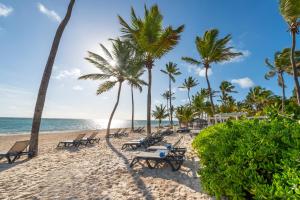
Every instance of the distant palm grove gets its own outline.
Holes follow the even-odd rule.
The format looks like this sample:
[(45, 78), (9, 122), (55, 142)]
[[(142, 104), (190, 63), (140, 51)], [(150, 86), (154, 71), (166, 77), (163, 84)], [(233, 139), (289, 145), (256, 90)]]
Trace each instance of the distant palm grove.
[[(291, 42), (274, 53), (274, 56), (261, 61), (261, 67), (265, 67), (266, 73), (259, 75), (268, 79), (276, 79), (281, 92), (279, 96), (262, 86), (251, 87), (243, 100), (237, 101), (232, 95), (237, 93), (234, 84), (224, 79), (217, 88), (212, 88), (209, 76), (209, 70), (219, 63), (226, 62), (243, 55), (234, 48), (230, 42), (232, 38), (231, 34), (226, 34), (223, 38), (220, 34), (221, 31), (216, 28), (205, 30), (195, 38), (194, 47), (197, 53), (196, 58), (189, 55), (180, 55), (182, 61), (205, 71), (206, 86), (199, 86), (197, 78), (192, 76), (184, 77), (184, 81), (180, 84), (176, 80), (179, 76), (183, 76), (180, 70), (182, 66), (170, 60), (165, 66), (160, 68), (160, 75), (165, 78), (168, 88), (162, 95), (165, 104), (153, 105), (152, 100), (152, 69), (158, 67), (155, 62), (177, 47), (185, 28), (183, 24), (176, 27), (166, 24), (158, 6), (145, 7), (143, 17), (137, 16), (135, 10), (131, 8), (131, 19), (127, 22), (122, 16), (118, 16), (120, 27), (120, 36), (110, 40), (111, 48), (106, 47), (100, 43), (101, 55), (89, 51), (86, 60), (96, 68), (98, 72), (79, 76), (80, 80), (94, 80), (100, 83), (96, 95), (101, 95), (115, 87), (118, 88), (114, 105), (107, 125), (106, 136), (110, 135), (110, 127), (119, 104), (123, 86), (127, 83), (131, 90), (131, 129), (134, 130), (135, 103), (134, 98), (136, 92), (147, 91), (147, 106), (145, 110), (145, 116), (147, 120), (147, 136), (152, 135), (151, 118), (158, 120), (160, 129), (162, 119), (168, 119), (170, 123), (169, 128), (173, 128), (175, 116), (178, 120), (180, 126), (188, 127), (193, 120), (207, 120), (211, 126), (200, 133), (194, 141), (193, 146), (199, 155), (203, 169), (200, 172), (205, 190), (218, 198), (226, 195), (230, 199), (300, 199), (299, 177), (300, 99), (300, 87), (298, 78), (300, 74), (300, 50), (296, 49), (296, 39), (299, 33), (300, 20), (300, 0), (279, 0), (279, 11), (286, 23), (291, 36)], [(71, 16), (75, 0), (70, 0), (66, 15), (58, 27), (44, 71), (37, 98), (33, 120), (30, 143), (30, 158), (38, 155), (38, 139), (40, 126), (47, 90), (60, 40)], [(238, 113), (243, 115), (242, 119), (215, 125), (217, 122), (216, 117), (223, 113)], [(173, 101), (176, 97), (173, 90), (175, 82), (177, 87), (186, 92), (187, 99), (183, 105), (174, 105)], [(286, 87), (293, 88), (292, 94), (286, 94)], [(293, 85), (288, 85), (286, 79), (293, 79)], [(191, 88), (198, 88), (196, 93), (191, 94)], [(235, 173), (239, 174), (238, 179), (234, 179)], [(256, 118), (268, 120), (248, 119)], [(144, 73), (147, 78), (143, 80)]]

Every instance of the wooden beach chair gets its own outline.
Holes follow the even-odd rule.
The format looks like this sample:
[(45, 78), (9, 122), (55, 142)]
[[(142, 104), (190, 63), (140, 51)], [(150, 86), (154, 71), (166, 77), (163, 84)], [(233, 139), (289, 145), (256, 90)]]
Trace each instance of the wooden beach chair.
[(73, 146), (77, 147), (80, 146), (81, 142), (81, 141), (84, 137), (87, 134), (82, 133), (84, 134), (78, 134), (76, 138), (74, 140), (70, 140), (62, 141), (58, 143), (57, 148), (62, 147), (68, 147)]
[(135, 156), (130, 164), (131, 169), (135, 164), (140, 163), (142, 162), (140, 161), (145, 161), (145, 162), (150, 169), (153, 169), (157, 167), (158, 165), (163, 164), (169, 164), (171, 167), (173, 171), (175, 171), (179, 170), (184, 161), (184, 157), (183, 156), (170, 153), (168, 150), (158, 150), (154, 152), (142, 152)]
[(95, 143), (99, 143), (100, 139), (101, 138), (96, 138), (96, 137), (98, 133), (99, 132), (93, 132), (89, 137), (85, 138), (84, 137), (81, 141), (80, 140), (81, 144), (86, 145)]
[(27, 141), (19, 141), (15, 142), (15, 144), (6, 152), (0, 152), (0, 160), (4, 158), (6, 158), (8, 162), (10, 164), (14, 162), (18, 159), (23, 155), (27, 155), (30, 153), (26, 150), (29, 144), (29, 140), (25, 140)]

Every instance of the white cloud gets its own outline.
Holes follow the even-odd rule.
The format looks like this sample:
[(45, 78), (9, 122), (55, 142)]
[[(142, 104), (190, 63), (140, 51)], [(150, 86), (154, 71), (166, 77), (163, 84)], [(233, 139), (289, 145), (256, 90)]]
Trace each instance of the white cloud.
[[(188, 65), (187, 68), (188, 68), (188, 72), (190, 73), (194, 73), (199, 76), (201, 77), (205, 77), (205, 68), (201, 68), (196, 66), (190, 65)], [(208, 70), (208, 76), (212, 75), (213, 72), (212, 71), (210, 67)]]
[[(198, 68), (197, 67), (196, 72), (200, 77), (205, 77), (205, 70), (206, 72), (205, 68)], [(210, 67), (207, 72), (208, 76), (211, 76), (213, 72), (212, 71)]]
[(53, 20), (58, 21), (56, 22), (60, 22), (62, 20), (60, 16), (53, 10), (50, 10), (42, 4), (40, 3), (38, 3), (38, 7), (39, 11), (47, 16)]
[(81, 74), (81, 70), (77, 68), (74, 68), (70, 70), (63, 70), (59, 71), (58, 75), (54, 76), (54, 78), (60, 80), (66, 78), (78, 78)]
[(72, 89), (78, 91), (82, 91), (83, 89), (84, 88), (78, 85), (75, 86), (73, 86)]
[(185, 103), (189, 102), (189, 99), (181, 99), (181, 102)]
[(233, 79), (232, 78), (231, 83), (237, 84), (242, 88), (249, 88), (253, 86), (254, 86), (254, 82), (249, 78), (248, 77), (244, 77), (244, 78), (237, 79)]
[(185, 88), (178, 88), (179, 91), (187, 91), (187, 89)]
[(1, 3), (0, 4), (0, 18), (1, 16), (6, 17), (12, 13), (13, 12), (13, 8), (11, 7), (9, 7)]

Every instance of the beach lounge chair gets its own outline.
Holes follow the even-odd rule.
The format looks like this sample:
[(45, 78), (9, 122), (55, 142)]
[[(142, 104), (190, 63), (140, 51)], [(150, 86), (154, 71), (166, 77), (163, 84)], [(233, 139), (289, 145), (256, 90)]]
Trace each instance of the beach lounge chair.
[(100, 139), (101, 138), (96, 138), (97, 134), (99, 133), (97, 132), (93, 132), (89, 137), (85, 138), (84, 137), (81, 141), (81, 144), (86, 145), (91, 144), (95, 143), (93, 142), (99, 143)]
[(190, 131), (191, 130), (187, 127), (181, 127), (183, 128), (178, 128), (177, 131), (177, 133), (189, 133)]
[(135, 133), (142, 133), (144, 131), (144, 127), (139, 127), (136, 129), (132, 131)]
[(74, 146), (76, 147), (81, 146), (79, 145), (83, 143), (81, 142), (85, 135), (86, 134), (78, 134), (76, 138), (74, 140), (70, 140), (62, 141), (58, 143), (57, 148), (62, 147), (67, 147)]
[(161, 133), (159, 132), (157, 133), (155, 133), (150, 136), (148, 136), (144, 138), (129, 141), (123, 144), (121, 149), (123, 150), (129, 148), (131, 148), (133, 150), (137, 149), (137, 148), (142, 146), (146, 148), (157, 143), (162, 141), (163, 139), (163, 137)]
[(183, 137), (182, 135), (174, 144), (170, 144), (168, 143), (164, 145), (156, 146), (151, 146), (147, 148), (148, 151), (163, 150), (169, 150), (175, 148), (177, 148)]
[(14, 161), (18, 159), (23, 155), (27, 155), (30, 153), (25, 149), (27, 148), (29, 144), (29, 140), (25, 140), (27, 141), (19, 141), (15, 142), (15, 144), (8, 150), (10, 151), (4, 152), (0, 152), (0, 160), (4, 158), (6, 158), (8, 162), (8, 163), (12, 164), (10, 163), (16, 162)]
[(123, 130), (119, 132), (117, 137), (125, 136), (126, 138), (128, 135), (128, 131), (127, 130), (129, 129), (126, 128), (124, 129)]
[(119, 137), (119, 135), (122, 130), (123, 129), (118, 129), (114, 132), (109, 134), (109, 137)]
[(147, 165), (150, 169), (154, 169), (155, 168), (160, 164), (169, 164), (171, 167), (173, 171), (175, 171), (179, 170), (184, 161), (184, 157), (183, 156), (170, 153), (168, 150), (158, 150), (154, 152), (142, 152), (138, 154), (138, 155), (134, 157), (130, 165), (130, 167), (133, 167), (135, 164), (140, 163), (142, 162), (140, 161), (145, 161)]

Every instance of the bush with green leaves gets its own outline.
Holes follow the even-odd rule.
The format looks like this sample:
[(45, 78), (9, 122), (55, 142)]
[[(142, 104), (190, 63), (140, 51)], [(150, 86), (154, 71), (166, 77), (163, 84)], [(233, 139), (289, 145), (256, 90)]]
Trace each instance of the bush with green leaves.
[(252, 120), (230, 121), (226, 123), (214, 125), (202, 131), (195, 139), (192, 145), (197, 152), (200, 158), (200, 168), (199, 172), (202, 186), (205, 191), (219, 199), (223, 196), (233, 199), (300, 199), (300, 125), (298, 121), (280, 118), (276, 118), (271, 120)]

